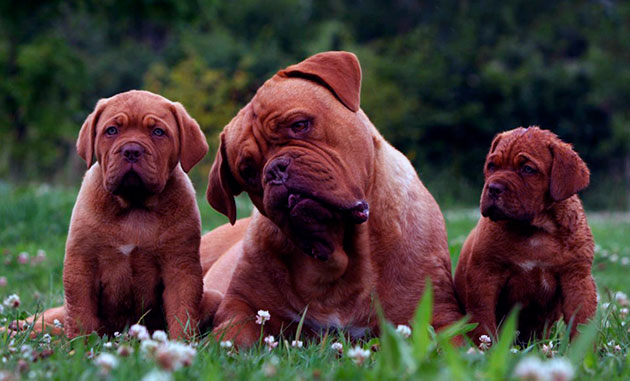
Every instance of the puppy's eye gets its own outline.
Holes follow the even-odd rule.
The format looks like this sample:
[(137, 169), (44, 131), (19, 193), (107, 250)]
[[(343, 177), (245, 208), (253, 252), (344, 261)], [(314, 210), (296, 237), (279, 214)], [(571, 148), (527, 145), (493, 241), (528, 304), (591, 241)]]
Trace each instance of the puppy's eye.
[(492, 162), (491, 162), (487, 164), (487, 170), (490, 171), (494, 171), (496, 169), (496, 165)]
[(310, 121), (306, 120), (301, 120), (294, 123), (290, 125), (291, 130), (295, 133), (301, 133), (305, 132), (309, 129), (310, 125)]
[(163, 136), (165, 135), (165, 131), (163, 129), (159, 128), (155, 128), (153, 131), (153, 135), (158, 136)]
[(118, 128), (114, 126), (109, 126), (105, 131), (106, 134), (110, 136), (116, 135), (118, 132)]
[(522, 168), (523, 173), (528, 174), (532, 174), (536, 173), (536, 170), (532, 167), (528, 165), (524, 165)]

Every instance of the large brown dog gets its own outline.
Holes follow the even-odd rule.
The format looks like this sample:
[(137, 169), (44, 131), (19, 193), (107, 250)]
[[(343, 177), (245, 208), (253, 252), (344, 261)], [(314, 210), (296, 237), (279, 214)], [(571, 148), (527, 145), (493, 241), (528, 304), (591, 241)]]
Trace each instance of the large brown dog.
[[(435, 291), (434, 327), (441, 328), (462, 317), (454, 293), (444, 220), (437, 204), (418, 178), (414, 169), (404, 156), (385, 141), (360, 108), (361, 71), (357, 58), (348, 52), (328, 52), (319, 54), (278, 72), (259, 89), (255, 96), (224, 129), (215, 162), (210, 173), (207, 197), (212, 206), (228, 216), (231, 223), (236, 221), (235, 194), (246, 191), (256, 208), (252, 218), (239, 222), (233, 227), (224, 226), (203, 237), (201, 250), (204, 270), (204, 292), (221, 300), (214, 320), (215, 332), (243, 346), (252, 345), (260, 336), (260, 327), (253, 321), (258, 309), (269, 310), (272, 319), (264, 325), (265, 334), (292, 333), (307, 306), (305, 326), (310, 333), (333, 328), (346, 328), (354, 336), (377, 331), (378, 321), (375, 311), (375, 298), (381, 303), (386, 318), (393, 323), (408, 324), (423, 292), (426, 279), (431, 278)], [(205, 314), (212, 314), (212, 302), (204, 305)]]
[(559, 140), (553, 133), (534, 127), (517, 129), (499, 134), (492, 143), (485, 165), (485, 183), (481, 199), (482, 217), (464, 244), (456, 271), (455, 282), (457, 293), (472, 321), (480, 324), (473, 333), (473, 339), (477, 341), (482, 334), (495, 335), (498, 323), (518, 304), (522, 307), (519, 317), (519, 342), (525, 342), (534, 334), (540, 338), (545, 328), (563, 316), (567, 323), (572, 322), (571, 334), (575, 336), (577, 324), (585, 323), (596, 311), (596, 287), (590, 271), (593, 259), (594, 242), (577, 192), (585, 188), (589, 182), (589, 172), (585, 164), (569, 145)]
[[(63, 278), (65, 297), (65, 306), (49, 310), (35, 323), (37, 332), (57, 319), (65, 322), (65, 332), (70, 338), (85, 333), (114, 334), (142, 318), (149, 329), (162, 329), (167, 326), (171, 338), (193, 334), (197, 327), (199, 305), (202, 295), (202, 275), (199, 256), (200, 232), (200, 218), (192, 185), (185, 173), (207, 154), (208, 145), (198, 125), (188, 114), (182, 105), (146, 91), (130, 91), (100, 101), (82, 126), (77, 143), (78, 154), (87, 162), (88, 168), (72, 214), (66, 248)], [(92, 166), (94, 156), (97, 163)]]

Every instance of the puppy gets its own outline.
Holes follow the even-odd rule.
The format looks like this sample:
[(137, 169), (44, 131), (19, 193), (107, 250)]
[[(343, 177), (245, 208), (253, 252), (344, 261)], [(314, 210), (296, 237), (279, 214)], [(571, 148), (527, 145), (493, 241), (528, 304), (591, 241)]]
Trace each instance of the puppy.
[(292, 334), (305, 310), (304, 334), (319, 334), (322, 330), (347, 329), (354, 337), (378, 332), (378, 320), (374, 303), (378, 299), (388, 320), (396, 324), (409, 324), (428, 278), (433, 282), (435, 301), (433, 324), (439, 329), (459, 319), (461, 315), (454, 293), (444, 220), (437, 204), (405, 156), (387, 143), (360, 108), (361, 69), (357, 58), (349, 52), (325, 52), (278, 72), (259, 89), (254, 97), (224, 129), (219, 150), (209, 176), (207, 199), (215, 209), (227, 215), (233, 224), (236, 220), (235, 195), (245, 190), (256, 208), (252, 217), (238, 222), (233, 227), (223, 226), (202, 237), (202, 259), (204, 270), (204, 316), (210, 316), (218, 304), (214, 323), (216, 336), (232, 340), (239, 346), (249, 346), (257, 341), (261, 331), (254, 319), (258, 310), (269, 310), (272, 319), (264, 325), (265, 334)]
[(64, 306), (47, 310), (34, 326), (36, 332), (51, 327), (54, 320), (63, 321), (66, 335), (72, 337), (93, 332), (111, 335), (142, 319), (150, 330), (168, 328), (169, 335), (174, 338), (192, 335), (197, 330), (199, 304), (202, 296), (202, 276), (199, 253), (201, 223), (193, 187), (186, 174), (207, 152), (208, 146), (201, 130), (182, 105), (146, 91), (129, 91), (100, 101), (82, 126), (77, 143), (78, 154), (87, 162), (88, 167), (72, 213), (64, 262), (63, 280), (65, 296)]
[(586, 323), (596, 312), (596, 287), (591, 273), (594, 245), (593, 238), (580, 200), (576, 193), (585, 188), (589, 182), (589, 169), (570, 145), (562, 142), (554, 133), (536, 127), (514, 129), (497, 135), (491, 145), (484, 168), (485, 182), (481, 198), (481, 218), (464, 243), (455, 274), (455, 285), (458, 296), (466, 311), (479, 326), (471, 333), (477, 343), (481, 334), (496, 335), (497, 326), (516, 305), (521, 307), (518, 324), (519, 342), (525, 342), (533, 336), (540, 338), (546, 328), (562, 317), (571, 327), (571, 337), (575, 336), (578, 324)]

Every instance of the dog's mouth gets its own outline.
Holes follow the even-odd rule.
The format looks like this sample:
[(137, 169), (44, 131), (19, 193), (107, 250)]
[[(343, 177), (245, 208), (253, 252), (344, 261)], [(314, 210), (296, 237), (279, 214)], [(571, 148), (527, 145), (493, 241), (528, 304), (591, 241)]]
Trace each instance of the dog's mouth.
[(289, 192), (287, 199), (287, 206), (290, 216), (294, 216), (300, 214), (305, 209), (310, 209), (314, 211), (328, 210), (328, 213), (323, 213), (322, 217), (329, 218), (333, 214), (338, 214), (340, 218), (345, 219), (354, 224), (360, 224), (366, 222), (369, 217), (369, 205), (365, 200), (361, 200), (348, 204), (334, 202), (314, 197), (314, 196), (296, 192)]
[(146, 198), (151, 193), (141, 176), (135, 169), (131, 168), (123, 174), (113, 190), (113, 194), (129, 200), (140, 200)]
[(506, 220), (510, 219), (508, 217), (501, 208), (500, 208), (495, 204), (493, 204), (488, 207), (482, 209), (482, 216), (490, 218), (491, 220), (496, 222), (497, 221)]

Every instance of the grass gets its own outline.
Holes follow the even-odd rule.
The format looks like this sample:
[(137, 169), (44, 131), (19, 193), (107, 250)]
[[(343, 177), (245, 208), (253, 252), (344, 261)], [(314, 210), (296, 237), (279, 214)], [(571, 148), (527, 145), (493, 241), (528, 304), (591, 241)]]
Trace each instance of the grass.
[[(500, 339), (489, 351), (481, 352), (466, 345), (457, 349), (450, 345), (449, 338), (468, 329), (464, 323), (447, 332), (436, 334), (428, 324), (431, 308), (430, 292), (421, 302), (412, 326), (412, 336), (406, 340), (393, 327), (386, 324), (381, 337), (350, 344), (342, 332), (333, 332), (300, 348), (290, 347), (291, 338), (282, 338), (278, 347), (269, 351), (264, 345), (239, 352), (220, 347), (211, 336), (205, 336), (196, 342), (196, 356), (190, 365), (169, 373), (161, 370), (165, 363), (163, 357), (145, 353), (137, 340), (124, 336), (113, 338), (92, 336), (73, 341), (54, 337), (50, 343), (43, 336), (33, 339), (22, 333), (13, 338), (0, 333), (0, 379), (21, 378), (82, 379), (105, 378), (126, 380), (147, 378), (158, 379), (262, 379), (271, 377), (285, 379), (516, 379), (515, 370), (524, 359), (533, 363), (534, 368), (547, 372), (563, 358), (570, 362), (576, 379), (628, 379), (630, 375), (628, 316), (622, 316), (620, 303), (613, 301), (617, 291), (630, 292), (627, 276), (630, 266), (630, 221), (629, 214), (599, 214), (589, 214), (589, 220), (597, 243), (596, 256), (593, 270), (601, 300), (597, 317), (591, 325), (582, 327), (583, 333), (577, 341), (568, 344), (565, 326), (560, 322), (553, 327), (551, 337), (553, 348), (549, 349), (549, 341), (532, 343), (527, 348), (513, 348), (514, 320), (504, 323)], [(22, 304), (16, 309), (5, 307), (0, 319), (4, 326), (11, 320), (62, 303), (62, 265), (67, 228), (77, 189), (41, 186), (17, 187), (0, 182), (0, 276), (6, 277), (6, 285), (0, 288), (0, 301), (12, 294), (19, 294)], [(455, 264), (464, 239), (476, 221), (479, 212), (472, 210), (445, 210), (452, 258)], [(199, 199), (204, 232), (226, 222), (226, 218), (213, 211), (204, 200)], [(106, 375), (93, 359), (102, 353), (113, 353), (119, 364)], [(349, 355), (354, 344), (366, 349), (375, 349), (361, 365), (357, 365)], [(244, 197), (238, 199), (239, 217), (247, 215), (252, 208)], [(133, 353), (125, 358), (115, 353), (121, 345), (133, 348)], [(343, 356), (330, 347), (336, 340), (343, 344)], [(19, 256), (23, 251), (29, 254), (28, 263), (19, 264)], [(42, 263), (33, 260), (39, 250), (46, 252)], [(545, 352), (554, 351), (554, 359), (549, 359)]]

